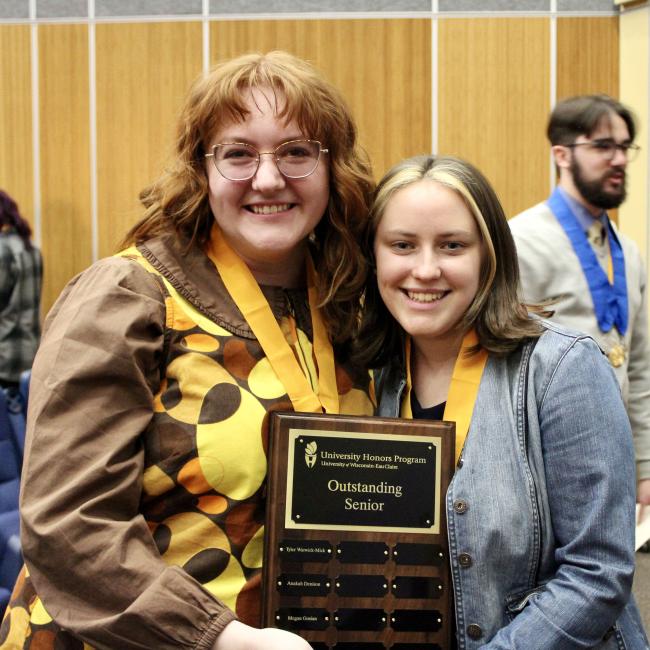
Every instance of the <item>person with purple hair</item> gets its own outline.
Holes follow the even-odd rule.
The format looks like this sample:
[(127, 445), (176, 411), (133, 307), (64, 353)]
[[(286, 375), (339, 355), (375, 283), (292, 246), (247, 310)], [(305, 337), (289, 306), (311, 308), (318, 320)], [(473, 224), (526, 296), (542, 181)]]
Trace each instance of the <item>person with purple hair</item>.
[(0, 387), (17, 388), (21, 372), (31, 367), (40, 339), (40, 299), (42, 283), (42, 259), (40, 251), (31, 242), (31, 228), (25, 219), (21, 216), (16, 202), (5, 192), (0, 189)]

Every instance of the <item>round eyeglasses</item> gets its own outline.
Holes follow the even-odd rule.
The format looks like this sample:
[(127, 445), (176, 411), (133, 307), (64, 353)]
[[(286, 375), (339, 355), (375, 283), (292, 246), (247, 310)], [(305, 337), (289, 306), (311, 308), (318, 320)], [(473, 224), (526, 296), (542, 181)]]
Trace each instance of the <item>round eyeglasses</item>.
[(598, 139), (592, 141), (567, 144), (563, 146), (569, 148), (573, 148), (583, 146), (596, 153), (606, 160), (610, 161), (614, 159), (618, 150), (624, 154), (628, 162), (634, 161), (640, 151), (641, 147), (638, 145), (630, 143), (619, 143), (610, 139)]
[(220, 143), (213, 146), (211, 153), (205, 154), (206, 158), (211, 157), (216, 168), (221, 175), (228, 180), (237, 181), (249, 180), (255, 175), (259, 167), (261, 155), (272, 155), (281, 174), (289, 179), (296, 179), (308, 177), (316, 170), (322, 153), (328, 153), (328, 149), (323, 148), (319, 141), (306, 139), (288, 141), (281, 144), (272, 151), (261, 152), (251, 145), (244, 143)]

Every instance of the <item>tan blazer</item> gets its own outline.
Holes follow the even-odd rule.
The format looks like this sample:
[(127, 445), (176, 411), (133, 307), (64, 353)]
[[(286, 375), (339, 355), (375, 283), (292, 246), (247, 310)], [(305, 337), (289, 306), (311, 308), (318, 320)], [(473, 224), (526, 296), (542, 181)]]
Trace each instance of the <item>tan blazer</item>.
[[(650, 349), (648, 337), (646, 278), (644, 264), (637, 246), (631, 239), (616, 231), (622, 246), (625, 259), (629, 317), (626, 334), (622, 338), (615, 329), (604, 334), (598, 326), (588, 285), (570, 242), (554, 215), (544, 201), (509, 220), (517, 248), (523, 299), (526, 303), (536, 303), (550, 299), (557, 301), (551, 308), (555, 311), (552, 320), (572, 329), (588, 333), (595, 339), (607, 355), (616, 343), (622, 343), (628, 352), (622, 365), (614, 369), (621, 388), (634, 434), (638, 474), (638, 478), (650, 478)], [(606, 244), (603, 249), (594, 248), (601, 263), (606, 264), (608, 252)]]

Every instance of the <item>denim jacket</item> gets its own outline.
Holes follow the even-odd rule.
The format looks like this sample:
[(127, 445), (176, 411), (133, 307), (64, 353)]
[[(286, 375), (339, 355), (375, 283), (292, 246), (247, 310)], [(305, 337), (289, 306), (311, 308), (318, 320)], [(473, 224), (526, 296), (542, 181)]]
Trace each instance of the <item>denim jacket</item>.
[[(556, 650), (582, 648), (642, 650), (649, 647), (631, 591), (634, 568), (635, 488), (634, 454), (630, 426), (613, 371), (593, 340), (545, 322), (545, 332), (537, 341), (527, 342), (507, 357), (490, 356), (482, 378), (466, 442), (445, 499), (459, 649)], [(380, 371), (377, 380), (380, 415), (397, 417), (406, 381), (399, 363)]]

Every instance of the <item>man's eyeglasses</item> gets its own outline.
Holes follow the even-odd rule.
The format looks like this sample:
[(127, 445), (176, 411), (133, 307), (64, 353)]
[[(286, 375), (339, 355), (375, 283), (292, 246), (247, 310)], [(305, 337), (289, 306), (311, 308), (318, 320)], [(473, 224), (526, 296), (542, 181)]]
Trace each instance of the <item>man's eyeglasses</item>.
[(316, 170), (322, 153), (328, 153), (328, 149), (324, 149), (319, 141), (306, 139), (289, 141), (281, 144), (272, 151), (260, 152), (254, 147), (245, 143), (220, 143), (213, 146), (211, 153), (205, 154), (206, 158), (211, 157), (216, 168), (221, 175), (228, 180), (239, 181), (251, 179), (257, 173), (262, 155), (272, 155), (280, 172), (287, 178), (296, 179), (308, 177)]
[(628, 162), (633, 161), (637, 156), (641, 148), (639, 145), (628, 143), (619, 143), (610, 139), (600, 139), (587, 142), (581, 142), (563, 145), (568, 148), (573, 148), (583, 146), (587, 147), (607, 160), (612, 161), (619, 149), (625, 155)]

